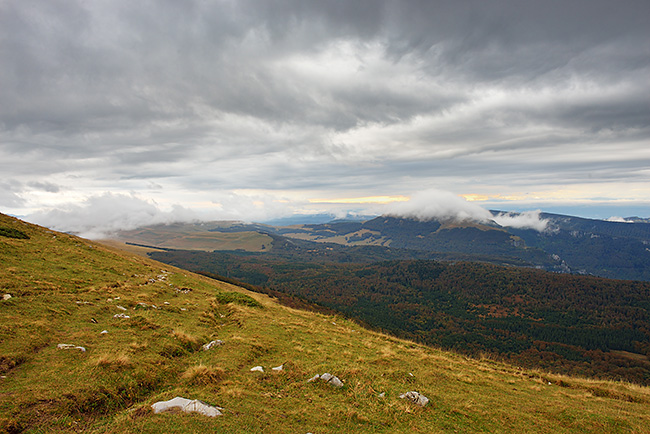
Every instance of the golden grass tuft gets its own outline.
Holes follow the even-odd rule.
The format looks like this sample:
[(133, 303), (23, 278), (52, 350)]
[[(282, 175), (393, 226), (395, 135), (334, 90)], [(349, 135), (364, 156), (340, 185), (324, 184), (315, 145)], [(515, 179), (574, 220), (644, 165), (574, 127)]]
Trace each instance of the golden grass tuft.
[(181, 346), (188, 350), (192, 351), (196, 351), (201, 345), (198, 338), (195, 337), (180, 330), (174, 330), (172, 333), (173, 337), (181, 344)]
[(191, 384), (201, 386), (212, 384), (216, 384), (222, 381), (225, 376), (225, 371), (221, 368), (208, 366), (201, 364), (200, 365), (190, 366), (181, 376), (181, 378)]
[(130, 356), (124, 353), (118, 354), (102, 354), (94, 361), (95, 365), (104, 368), (116, 370), (121, 369), (126, 369), (131, 368), (133, 364)]

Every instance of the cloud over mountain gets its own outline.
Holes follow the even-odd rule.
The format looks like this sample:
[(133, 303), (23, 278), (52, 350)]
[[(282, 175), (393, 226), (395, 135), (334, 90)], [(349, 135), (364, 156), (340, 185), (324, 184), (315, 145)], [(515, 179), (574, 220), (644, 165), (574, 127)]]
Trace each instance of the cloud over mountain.
[(464, 221), (468, 220), (480, 222), (495, 222), (501, 226), (508, 227), (533, 229), (541, 232), (547, 228), (547, 221), (540, 218), (540, 211), (534, 211), (518, 213), (498, 213), (494, 215), (489, 211), (475, 203), (467, 201), (461, 197), (450, 192), (431, 189), (414, 194), (407, 202), (396, 202), (386, 206), (386, 214), (393, 216), (423, 220), (447, 220)]

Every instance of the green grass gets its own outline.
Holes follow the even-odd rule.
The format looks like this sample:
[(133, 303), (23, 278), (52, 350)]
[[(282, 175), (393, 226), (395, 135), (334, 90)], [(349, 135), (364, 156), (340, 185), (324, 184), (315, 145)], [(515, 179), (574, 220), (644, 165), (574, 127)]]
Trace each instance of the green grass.
[[(44, 230), (0, 214), (0, 225), (24, 232), (30, 239), (0, 238), (0, 292), (14, 296), (0, 303), (0, 400), (0, 432), (181, 433), (307, 433), (429, 433), (444, 432), (479, 433), (520, 432), (553, 433), (650, 432), (650, 389), (629, 384), (589, 380), (529, 371), (487, 359), (473, 359), (372, 332), (344, 318), (288, 309), (267, 297), (130, 254), (110, 250), (77, 237)], [(200, 400), (224, 408), (224, 416), (212, 419), (192, 414), (152, 414), (150, 404), (177, 396)], [(398, 398), (409, 389), (419, 391), (432, 400), (426, 408), (416, 407)], [(340, 389), (306, 380), (325, 371), (338, 376), (346, 385)], [(56, 349), (59, 342), (85, 346), (86, 352)], [(200, 345), (218, 338), (225, 343), (207, 352)], [(265, 367), (265, 373), (249, 371), (256, 364)], [(112, 318), (116, 313), (126, 313), (130, 319)], [(270, 368), (284, 364), (284, 370), (277, 372)]]

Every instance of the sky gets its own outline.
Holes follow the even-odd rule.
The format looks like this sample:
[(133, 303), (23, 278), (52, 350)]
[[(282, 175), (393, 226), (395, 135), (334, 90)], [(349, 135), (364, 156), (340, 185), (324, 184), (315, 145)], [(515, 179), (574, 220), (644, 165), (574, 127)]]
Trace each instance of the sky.
[(166, 0), (152, 1), (92, 0), (0, 0), (0, 211), (61, 230), (109, 230), (186, 219), (264, 221), (302, 214), (371, 215), (392, 211), (419, 214), (412, 209), (442, 201), (454, 210), (548, 211), (595, 218), (650, 215), (650, 3), (646, 0), (448, 1)]

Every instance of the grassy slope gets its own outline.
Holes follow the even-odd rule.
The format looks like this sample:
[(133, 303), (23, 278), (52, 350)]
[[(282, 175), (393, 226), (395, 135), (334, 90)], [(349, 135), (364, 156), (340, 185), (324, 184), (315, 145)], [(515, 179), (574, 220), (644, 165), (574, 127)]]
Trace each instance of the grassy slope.
[[(210, 251), (217, 250), (235, 250), (239, 249), (256, 252), (263, 251), (271, 247), (272, 237), (254, 231), (226, 233), (209, 231), (210, 226), (198, 224), (185, 224), (178, 223), (167, 225), (155, 225), (150, 227), (120, 232), (119, 240), (166, 248)], [(220, 222), (225, 226), (228, 222)], [(213, 224), (218, 225), (219, 221)]]
[[(650, 389), (627, 384), (586, 380), (526, 371), (489, 360), (474, 360), (365, 330), (345, 319), (289, 309), (264, 296), (126, 253), (115, 252), (73, 236), (50, 232), (0, 215), (0, 225), (28, 233), (30, 240), (0, 237), (0, 292), (14, 295), (0, 306), (0, 431), (121, 433), (126, 432), (178, 433), (189, 432), (255, 433), (436, 432), (542, 432), (546, 433), (619, 432), (650, 432)], [(150, 404), (179, 395), (224, 407), (225, 416), (213, 419), (191, 414), (151, 414)], [(306, 382), (310, 376), (328, 371), (346, 381), (342, 389)], [(424, 410), (397, 398), (408, 390), (419, 390), (432, 400)], [(204, 353), (197, 347), (211, 339), (224, 339), (225, 345)], [(85, 346), (86, 352), (56, 350), (58, 342)], [(128, 309), (129, 319), (115, 319), (118, 304)], [(136, 308), (138, 302), (158, 305), (161, 309)], [(268, 369), (264, 374), (249, 372), (256, 364)], [(282, 372), (270, 372), (270, 366), (285, 365)]]

